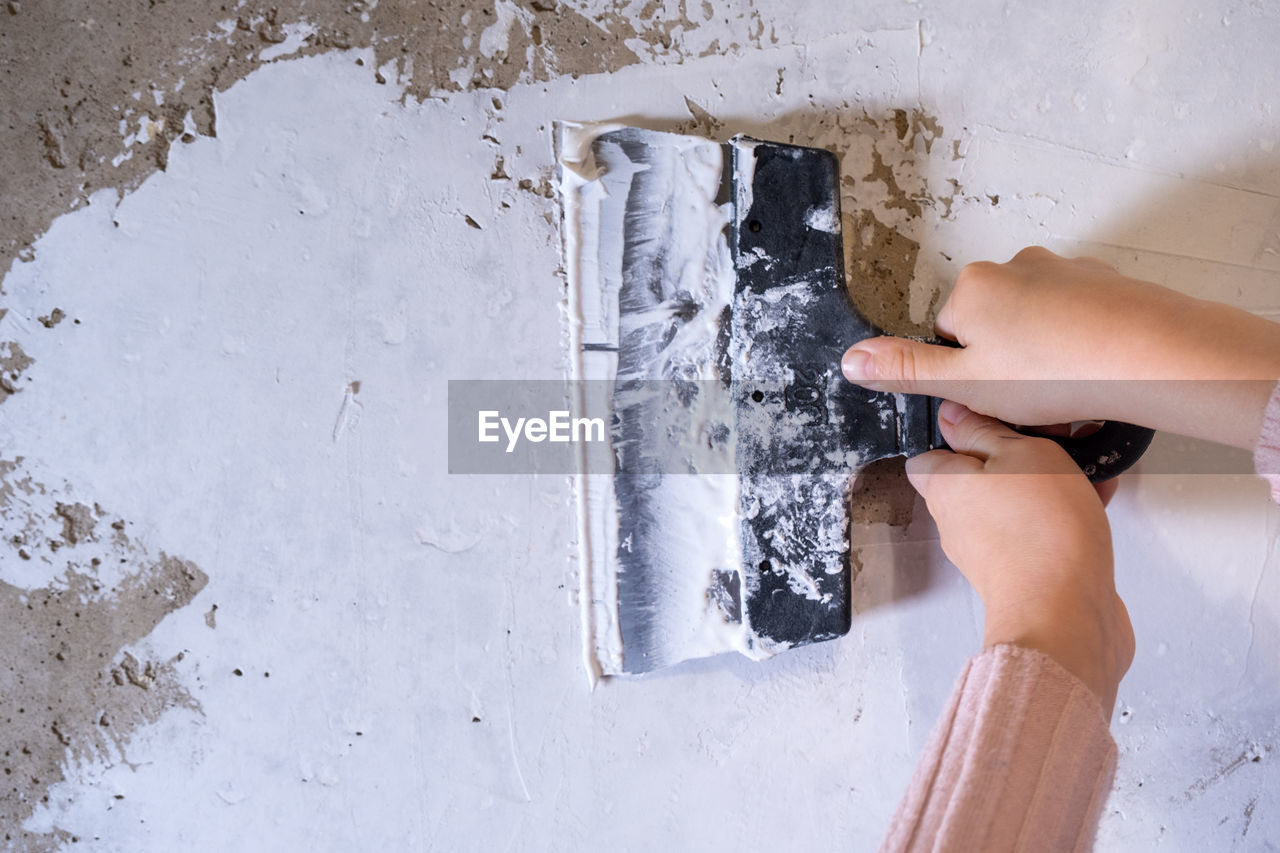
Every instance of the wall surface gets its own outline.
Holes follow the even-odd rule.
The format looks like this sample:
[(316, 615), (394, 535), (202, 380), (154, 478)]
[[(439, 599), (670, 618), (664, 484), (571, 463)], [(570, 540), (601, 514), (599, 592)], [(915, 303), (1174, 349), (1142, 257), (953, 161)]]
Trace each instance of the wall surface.
[[(1279, 15), (1258, 2), (1079, 2), (1050, 13), (1037, 3), (786, 1), (277, 2), (274, 6), (9, 1), (0, 12), (0, 246), (9, 265), (0, 284), (0, 830), (13, 850), (555, 850), (874, 849), (960, 665), (979, 643), (982, 607), (937, 548), (936, 531), (894, 464), (877, 466), (854, 496), (855, 624), (849, 637), (754, 664), (730, 655), (589, 689), (581, 656), (572, 482), (564, 476), (449, 476), (445, 452), (447, 379), (561, 377), (563, 286), (550, 131), (552, 119), (618, 119), (723, 138), (738, 132), (829, 147), (842, 155), (847, 268), (871, 318), (897, 332), (921, 331), (964, 262), (1006, 258), (1027, 243), (1104, 257), (1126, 272), (1280, 319)], [(1244, 454), (1163, 435), (1111, 504), (1120, 586), (1138, 632), (1138, 658), (1121, 688), (1113, 727), (1122, 759), (1099, 835), (1099, 850), (1259, 850), (1280, 847), (1280, 518)]]

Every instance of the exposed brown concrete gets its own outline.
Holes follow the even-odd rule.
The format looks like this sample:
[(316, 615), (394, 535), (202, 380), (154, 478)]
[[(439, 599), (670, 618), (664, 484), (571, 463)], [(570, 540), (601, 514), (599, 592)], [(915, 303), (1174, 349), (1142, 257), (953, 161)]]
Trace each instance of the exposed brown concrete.
[[(510, 29), (506, 48), (486, 57), (481, 53), (479, 36), (495, 19), (494, 4), (451, 0), (385, 0), (376, 4), (355, 0), (249, 0), (243, 6), (139, 0), (106, 4), (80, 0), (53, 3), (9, 2), (0, 15), (0, 269), (7, 269), (13, 257), (29, 256), (30, 244), (56, 216), (80, 204), (93, 192), (107, 186), (129, 191), (166, 163), (169, 143), (184, 136), (184, 119), (189, 116), (197, 134), (217, 135), (212, 96), (260, 66), (259, 52), (286, 39), (286, 25), (305, 21), (315, 29), (294, 56), (350, 47), (374, 47), (378, 61), (367, 72), (383, 81), (382, 67), (393, 61), (399, 73), (412, 70), (408, 93), (417, 98), (474, 86), (506, 88), (523, 78), (533, 80), (619, 68), (638, 59), (623, 42), (638, 35), (620, 14), (588, 19), (556, 0), (523, 0)], [(151, 140), (126, 149), (122, 140), (146, 122)], [(113, 158), (131, 151), (131, 157), (113, 166)], [(218, 25), (230, 21), (230, 33)], [(469, 78), (457, 69), (470, 68)]]
[(208, 581), (206, 575), (193, 563), (162, 553), (155, 557), (126, 533), (127, 523), (98, 507), (58, 498), (58, 491), (34, 480), (21, 459), (0, 461), (0, 519), (5, 533), (0, 558), (50, 566), (55, 581), (31, 590), (0, 581), (0, 621), (5, 633), (0, 646), (0, 829), (6, 850), (51, 851), (74, 838), (60, 830), (50, 834), (25, 832), (20, 826), (48, 796), (51, 786), (63, 780), (66, 765), (97, 759), (128, 762), (128, 739), (140, 725), (154, 721), (168, 709), (178, 707), (200, 712), (199, 703), (182, 684), (175, 665), (183, 658), (180, 650), (153, 660), (130, 648), (145, 638), (166, 615), (190, 603)]

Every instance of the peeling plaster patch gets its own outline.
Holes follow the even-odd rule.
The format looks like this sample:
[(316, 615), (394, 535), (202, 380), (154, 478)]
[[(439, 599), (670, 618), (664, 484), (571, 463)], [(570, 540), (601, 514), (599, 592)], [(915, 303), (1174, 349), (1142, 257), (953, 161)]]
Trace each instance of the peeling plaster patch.
[(920, 323), (911, 322), (907, 299), (919, 252), (919, 243), (878, 219), (872, 210), (864, 209), (843, 213), (845, 265), (853, 299), (863, 314), (877, 326), (893, 334), (921, 336), (933, 335), (932, 318)]
[[(497, 0), (494, 6), (495, 21), (481, 32), (478, 43), (480, 54), (486, 58), (492, 58), (501, 53), (506, 53), (509, 48), (512, 27), (521, 11), (514, 3), (507, 0)], [(523, 24), (527, 25), (527, 18), (521, 18)]]
[[(946, 282), (921, 274), (921, 246), (938, 219), (950, 219), (961, 204), (984, 204), (976, 195), (963, 195), (958, 181), (965, 147), (960, 137), (935, 148), (935, 142), (944, 138), (944, 129), (938, 118), (918, 109), (893, 109), (872, 115), (865, 111), (837, 122), (842, 130), (842, 224), (845, 268), (851, 299), (871, 322), (892, 335), (930, 336)], [(901, 457), (876, 462), (860, 472), (849, 501), (852, 525), (883, 523), (902, 530), (911, 522), (916, 496), (906, 477)], [(929, 175), (941, 175), (949, 195), (944, 196), (930, 184)]]
[[(213, 97), (268, 61), (359, 47), (372, 47), (376, 59), (368, 72), (381, 82), (404, 82), (406, 98), (444, 97), (479, 87), (505, 90), (514, 85), (614, 70), (643, 61), (671, 63), (780, 44), (777, 33), (752, 2), (745, 7), (734, 0), (631, 2), (589, 11), (551, 0), (498, 0), (488, 9), (470, 0), (354, 0), (240, 0), (229, 18), (226, 6), (191, 7), (164, 3), (103, 5), (83, 0), (37, 5), (0, 30), (0, 68), (27, 83), (0, 89), (0, 111), (36, 116), (35, 121), (0, 125), (0, 174), (7, 175), (7, 208), (0, 220), (0, 270), (13, 259), (31, 260), (31, 244), (58, 213), (77, 207), (103, 186), (132, 192), (150, 173), (167, 168), (170, 145), (217, 134)], [(141, 132), (126, 131), (136, 122)]]
[[(846, 269), (853, 299), (870, 319), (888, 332), (901, 335), (931, 335), (933, 319), (948, 280), (934, 277), (921, 280), (921, 246), (939, 220), (951, 220), (965, 207), (997, 207), (1000, 196), (964, 192), (959, 180), (968, 141), (963, 135), (935, 148), (934, 143), (946, 137), (938, 118), (918, 109), (895, 109), (875, 117), (864, 112), (851, 127), (842, 180)], [(952, 260), (945, 252), (931, 250), (930, 255)]]
[(63, 537), (69, 545), (76, 545), (91, 538), (96, 522), (96, 517), (90, 508), (81, 503), (67, 504), (59, 502), (56, 506), (56, 513), (63, 521)]
[(0, 403), (21, 390), (16, 384), (25, 370), (34, 363), (34, 359), (27, 355), (17, 341), (0, 342)]
[(902, 209), (910, 217), (919, 217), (922, 211), (920, 201), (902, 190), (897, 181), (894, 171), (885, 164), (879, 151), (873, 147), (872, 152), (872, 166), (870, 172), (863, 177), (863, 181), (878, 181), (884, 183), (889, 198), (887, 203), (888, 207)]
[[(667, 64), (675, 64), (699, 58), (727, 53), (740, 53), (749, 48), (759, 49), (779, 45), (776, 25), (766, 25), (764, 18), (754, 2), (742, 3), (736, 0), (638, 0), (629, 4), (629, 13), (637, 31), (635, 37), (627, 42), (627, 46), (647, 60)], [(715, 27), (705, 27), (711, 21), (720, 25)]]
[(711, 137), (718, 133), (724, 126), (724, 122), (714, 116), (687, 96), (684, 99), (686, 107), (692, 117), (692, 122), (682, 125), (680, 132)]
[[(6, 849), (31, 853), (56, 850), (74, 838), (56, 826), (51, 832), (30, 832), (20, 828), (49, 797), (50, 787), (65, 780), (68, 769), (85, 762), (128, 763), (127, 748), (133, 733), (174, 707), (201, 713), (200, 705), (183, 684), (179, 667), (183, 653), (157, 655), (144, 640), (166, 615), (190, 603), (208, 581), (196, 564), (161, 552), (156, 556), (124, 533), (125, 521), (114, 519), (110, 536), (97, 535), (98, 524), (109, 516), (98, 506), (58, 498), (60, 492), (33, 481), (20, 459), (0, 461), (0, 569), (0, 625), (6, 633), (0, 647), (0, 820)], [(49, 572), (49, 582), (31, 587), (9, 582), (29, 566)]]
[(640, 35), (623, 14), (608, 10), (587, 16), (565, 4), (543, 0), (503, 1), (486, 10), (470, 0), (408, 0), (380, 4), (371, 0), (245, 0), (228, 19), (225, 7), (157, 3), (104, 5), (84, 0), (35, 5), (0, 29), (0, 69), (27, 83), (0, 89), (0, 111), (35, 117), (33, 121), (0, 124), (0, 174), (5, 175), (6, 209), (0, 219), (0, 271), (14, 258), (31, 259), (30, 244), (56, 216), (105, 186), (131, 191), (156, 170), (167, 168), (170, 144), (217, 135), (212, 93), (223, 91), (261, 65), (287, 55), (307, 55), (356, 47), (372, 47), (376, 56), (370, 75), (405, 82), (407, 98), (443, 97), (477, 87), (506, 89), (515, 84), (616, 69), (640, 61), (626, 43)]
[[(62, 321), (66, 316), (65, 312), (61, 309), (55, 307), (49, 314), (38, 317), (38, 321), (46, 328), (52, 328)], [(0, 317), (4, 317), (1, 312)]]
[(526, 192), (547, 199), (553, 199), (555, 196), (555, 191), (549, 175), (547, 174), (541, 174), (536, 184), (532, 179), (526, 178), (520, 179), (517, 184), (517, 188), (521, 191)]
[[(846, 276), (851, 298), (868, 319), (891, 335), (933, 336), (933, 320), (951, 276), (939, 276), (933, 266), (922, 263), (921, 246), (933, 236), (938, 220), (953, 218), (956, 211), (967, 205), (994, 206), (995, 200), (961, 192), (959, 180), (968, 139), (959, 136), (949, 144), (934, 145), (945, 138), (945, 131), (938, 118), (917, 108), (876, 111), (846, 109), (817, 122), (817, 127), (787, 123), (766, 135), (841, 152), (842, 216)], [(860, 472), (850, 496), (850, 520), (854, 527), (882, 523), (904, 532), (912, 520), (916, 493), (907, 480), (902, 457), (876, 461)], [(941, 180), (945, 196), (930, 182)], [(949, 261), (944, 253), (932, 252)]]

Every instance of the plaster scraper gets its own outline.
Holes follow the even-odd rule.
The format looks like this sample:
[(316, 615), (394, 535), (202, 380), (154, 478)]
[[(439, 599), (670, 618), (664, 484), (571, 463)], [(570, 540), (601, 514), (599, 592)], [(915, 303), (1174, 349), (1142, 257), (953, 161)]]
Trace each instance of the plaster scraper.
[[(608, 411), (613, 471), (584, 470), (578, 477), (580, 594), (588, 667), (593, 677), (648, 671), (733, 649), (755, 659), (845, 634), (851, 623), (848, 497), (856, 471), (873, 461), (945, 446), (936, 429), (938, 398), (871, 392), (846, 381), (838, 368), (843, 351), (858, 340), (883, 334), (856, 309), (843, 268), (838, 162), (830, 151), (737, 136), (727, 143), (630, 127), (562, 122), (555, 127), (567, 280), (571, 371), (579, 412)], [(1093, 481), (1115, 476), (1137, 460), (1152, 439), (1150, 430), (1110, 421), (1088, 438), (1058, 439)]]

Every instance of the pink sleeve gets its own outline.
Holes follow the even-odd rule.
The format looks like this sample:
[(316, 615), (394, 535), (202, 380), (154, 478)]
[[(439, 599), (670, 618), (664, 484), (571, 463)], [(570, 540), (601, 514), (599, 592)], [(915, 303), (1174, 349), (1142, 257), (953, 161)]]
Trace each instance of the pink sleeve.
[(1273, 500), (1280, 503), (1280, 383), (1277, 383), (1268, 402), (1261, 431), (1254, 449), (1254, 457), (1255, 471), (1269, 481)]
[(1117, 751), (1099, 700), (1086, 686), (1044, 653), (1012, 645), (997, 645), (970, 660), (930, 738), (881, 849), (888, 851), (1084, 851), (1091, 847), (1100, 813), (1111, 787)]

